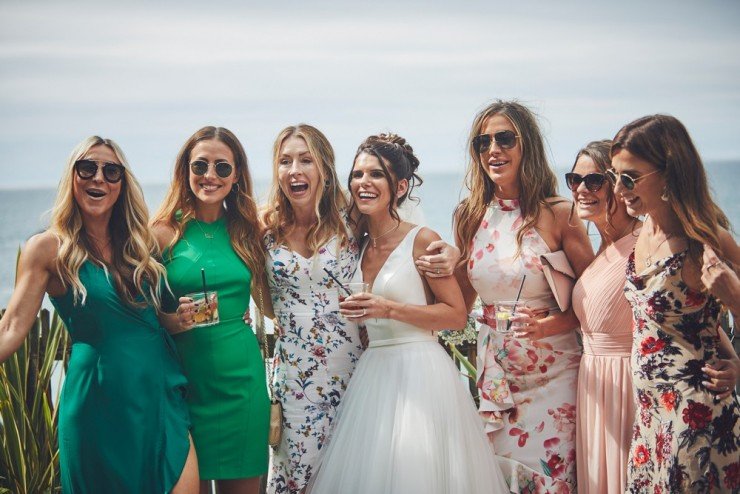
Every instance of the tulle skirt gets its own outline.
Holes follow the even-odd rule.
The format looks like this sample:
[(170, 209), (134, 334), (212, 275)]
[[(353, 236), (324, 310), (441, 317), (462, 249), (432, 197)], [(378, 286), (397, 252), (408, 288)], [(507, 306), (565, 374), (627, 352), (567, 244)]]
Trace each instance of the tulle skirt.
[(371, 346), (361, 357), (339, 410), (336, 427), (322, 456), (317, 472), (308, 488), (312, 494), (346, 494), (413, 493), (436, 494), (504, 493), (509, 491), (498, 466), (471, 397), (449, 357), (435, 340), (384, 346)]

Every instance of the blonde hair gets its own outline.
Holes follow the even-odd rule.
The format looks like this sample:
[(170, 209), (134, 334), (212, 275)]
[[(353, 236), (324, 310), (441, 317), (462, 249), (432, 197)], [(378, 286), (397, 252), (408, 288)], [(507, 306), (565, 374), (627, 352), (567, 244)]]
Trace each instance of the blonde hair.
[(614, 139), (611, 149), (611, 157), (623, 149), (654, 166), (662, 172), (666, 184), (665, 193), (668, 197), (668, 202), (681, 224), (684, 234), (688, 239), (689, 258), (701, 265), (704, 244), (710, 245), (721, 258), (723, 252), (719, 239), (719, 228), (731, 229), (729, 220), (713, 200), (701, 158), (687, 130), (679, 120), (672, 116), (659, 114), (642, 117), (621, 128)]
[(266, 208), (263, 214), (263, 218), (266, 230), (270, 231), (277, 244), (284, 244), (287, 233), (295, 223), (295, 213), (285, 193), (280, 186), (278, 175), (280, 153), (283, 143), (290, 137), (298, 137), (304, 140), (311, 156), (317, 166), (320, 182), (323, 186), (316, 195), (314, 210), (317, 219), (315, 224), (308, 230), (306, 244), (312, 255), (336, 235), (338, 241), (337, 246), (345, 246), (348, 242), (349, 238), (342, 214), (347, 208), (347, 200), (340, 186), (335, 167), (335, 158), (333, 148), (323, 133), (311, 125), (305, 124), (285, 127), (278, 135), (273, 146), (273, 181)]
[(231, 192), (224, 198), (226, 222), (232, 248), (253, 273), (253, 279), (261, 280), (265, 272), (265, 255), (261, 240), (261, 233), (253, 191), (253, 185), (246, 154), (240, 142), (232, 132), (222, 127), (207, 126), (200, 129), (187, 140), (178, 153), (175, 163), (173, 178), (162, 204), (152, 220), (152, 224), (163, 224), (172, 228), (175, 232), (170, 248), (181, 238), (186, 224), (195, 217), (196, 198), (189, 184), (189, 172), (190, 155), (196, 144), (202, 141), (216, 140), (228, 146), (234, 155), (236, 180)]
[(486, 167), (481, 161), (480, 155), (474, 149), (473, 138), (481, 133), (486, 120), (495, 115), (505, 116), (511, 123), (520, 137), (518, 142), (521, 147), (521, 161), (518, 172), (518, 179), (520, 186), (520, 196), (519, 201), (523, 221), (516, 234), (516, 239), (519, 253), (525, 233), (536, 224), (543, 206), (551, 211), (551, 204), (546, 200), (557, 196), (557, 179), (550, 166), (545, 151), (544, 142), (534, 114), (527, 108), (516, 101), (508, 101), (496, 100), (477, 114), (472, 125), (468, 141), (468, 150), (470, 158), (465, 183), (470, 193), (455, 209), (455, 233), (462, 249), (461, 260), (467, 260), (471, 253), (471, 244), (485, 213), (495, 194), (495, 185), (486, 172)]
[[(57, 195), (51, 214), (50, 230), (59, 240), (57, 271), (63, 286), (72, 288), (74, 304), (86, 302), (87, 290), (80, 280), (79, 271), (87, 259), (101, 266), (113, 280), (114, 289), (131, 306), (144, 306), (135, 300), (140, 296), (148, 303), (159, 309), (161, 305), (160, 283), (165, 274), (165, 268), (154, 258), (158, 253), (157, 243), (147, 226), (148, 212), (141, 188), (131, 172), (123, 152), (114, 141), (96, 136), (91, 136), (82, 141), (72, 152), (65, 167), (65, 171), (59, 184)], [(119, 198), (114, 205), (108, 227), (111, 237), (112, 261), (107, 265), (95, 248), (88, 240), (79, 207), (74, 198), (73, 188), (75, 171), (74, 166), (91, 148), (102, 145), (111, 149), (124, 169)]]

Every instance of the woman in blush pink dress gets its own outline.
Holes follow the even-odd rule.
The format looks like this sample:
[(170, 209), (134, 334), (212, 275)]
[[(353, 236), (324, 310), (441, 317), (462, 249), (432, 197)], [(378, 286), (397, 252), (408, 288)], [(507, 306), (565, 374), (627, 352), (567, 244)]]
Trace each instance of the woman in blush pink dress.
[[(570, 203), (556, 194), (556, 178), (548, 164), (541, 135), (534, 114), (517, 102), (497, 101), (480, 112), (473, 123), (469, 144), (471, 158), (467, 176), (470, 195), (458, 207), (455, 214), (456, 236), (464, 260), (457, 273), (469, 309), (478, 293), (484, 305), (485, 322), (481, 327), (478, 342), (478, 387), (480, 391), (480, 413), (502, 469), (512, 492), (525, 493), (535, 492), (576, 493), (575, 411), (577, 375), (581, 352), (575, 333), (578, 322), (572, 310), (560, 311), (544, 275), (538, 255), (562, 250), (579, 275), (593, 259), (593, 252), (583, 224), (577, 219), (578, 227), (569, 226)], [(515, 333), (496, 333), (494, 315), (497, 301), (514, 300), (526, 275), (517, 312), (526, 314), (512, 319), (519, 330)]]
[(624, 492), (631, 431), (635, 411), (630, 364), (630, 354), (632, 343), (632, 312), (623, 293), (627, 260), (634, 246), (641, 223), (627, 214), (624, 204), (616, 198), (605, 173), (611, 166), (610, 153), (611, 141), (603, 140), (590, 143), (579, 152), (571, 173), (566, 174), (566, 182), (573, 194), (573, 211), (581, 220), (593, 222), (602, 238), (595, 260), (583, 273), (576, 283), (572, 296), (573, 309), (580, 322), (583, 341), (583, 355), (579, 369), (576, 417), (578, 492), (587, 494)]

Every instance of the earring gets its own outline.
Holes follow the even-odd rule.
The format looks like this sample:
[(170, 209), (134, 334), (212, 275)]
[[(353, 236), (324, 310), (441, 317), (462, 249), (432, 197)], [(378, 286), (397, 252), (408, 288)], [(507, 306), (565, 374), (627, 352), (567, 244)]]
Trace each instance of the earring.
[(327, 180), (326, 178), (324, 186), (326, 190), (327, 189), (330, 187), (331, 183), (331, 182), (328, 178)]
[(669, 197), (667, 189), (665, 186), (660, 197), (662, 201), (667, 202), (669, 201)]
[(237, 183), (235, 183), (232, 185), (231, 192), (235, 194), (238, 193), (239, 189), (239, 184)]

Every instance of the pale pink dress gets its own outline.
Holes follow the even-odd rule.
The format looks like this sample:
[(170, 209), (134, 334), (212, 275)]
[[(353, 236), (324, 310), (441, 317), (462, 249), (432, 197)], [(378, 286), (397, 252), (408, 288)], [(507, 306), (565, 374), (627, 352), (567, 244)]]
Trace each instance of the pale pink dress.
[(549, 252), (548, 246), (534, 228), (523, 237), (521, 254), (517, 255), (516, 233), (522, 223), (521, 211), (517, 200), (494, 199), (474, 237), (468, 267), (468, 276), (484, 305), (484, 317), (492, 323), (481, 325), (478, 343), (478, 386), (480, 393), (480, 414), (512, 493), (575, 493), (576, 475), (575, 426), (577, 374), (581, 351), (577, 342), (575, 330), (533, 342), (527, 339), (495, 332), (495, 317), (491, 317), (495, 301), (515, 299), (523, 276), (527, 274), (520, 301), (534, 307), (557, 310), (557, 305), (543, 274), (538, 255)]
[(632, 344), (632, 312), (624, 294), (627, 261), (637, 239), (637, 235), (629, 234), (606, 248), (584, 272), (576, 284), (572, 296), (574, 310), (581, 324), (584, 350), (578, 377), (577, 438), (578, 492), (584, 494), (625, 492), (628, 456), (635, 409), (631, 374), (630, 355)]

